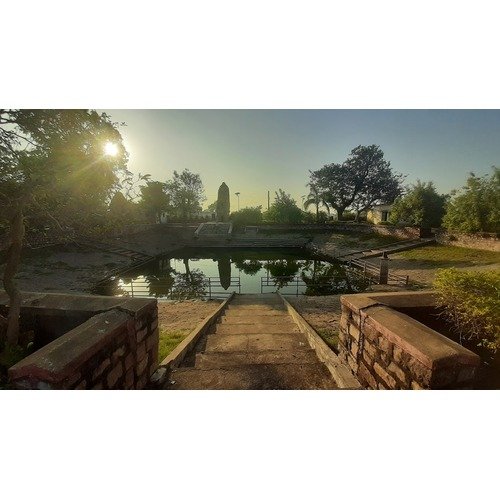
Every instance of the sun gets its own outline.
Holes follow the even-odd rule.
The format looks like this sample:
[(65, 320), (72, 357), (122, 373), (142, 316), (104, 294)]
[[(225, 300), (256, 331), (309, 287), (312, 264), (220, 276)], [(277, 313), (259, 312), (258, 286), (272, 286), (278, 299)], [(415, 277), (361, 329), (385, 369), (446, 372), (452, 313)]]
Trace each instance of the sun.
[(110, 156), (112, 157), (117, 156), (118, 152), (119, 152), (118, 147), (115, 143), (111, 142), (107, 142), (104, 147), (104, 151), (105, 155)]

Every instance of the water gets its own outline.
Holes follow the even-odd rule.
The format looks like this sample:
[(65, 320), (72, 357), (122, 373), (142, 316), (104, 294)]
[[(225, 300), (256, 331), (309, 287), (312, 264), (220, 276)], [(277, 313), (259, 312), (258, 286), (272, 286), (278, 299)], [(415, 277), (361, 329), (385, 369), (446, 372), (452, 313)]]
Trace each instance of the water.
[(221, 249), (184, 249), (158, 258), (144, 266), (125, 272), (95, 289), (95, 293), (107, 295), (126, 295), (138, 297), (157, 297), (177, 300), (195, 298), (225, 298), (232, 292), (243, 293), (272, 293), (278, 291), (285, 295), (327, 295), (339, 293), (353, 293), (365, 290), (369, 283), (360, 275), (338, 263), (319, 260), (306, 250), (284, 249), (261, 250)]

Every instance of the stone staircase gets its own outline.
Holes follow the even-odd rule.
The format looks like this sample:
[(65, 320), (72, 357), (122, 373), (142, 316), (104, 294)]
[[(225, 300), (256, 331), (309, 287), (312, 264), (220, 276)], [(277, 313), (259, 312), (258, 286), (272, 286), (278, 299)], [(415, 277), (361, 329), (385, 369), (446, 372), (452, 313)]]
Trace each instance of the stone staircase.
[(276, 294), (252, 295), (237, 295), (229, 304), (210, 333), (200, 340), (193, 351), (177, 369), (173, 369), (165, 386), (168, 389), (335, 389), (336, 385), (325, 365), (319, 361), (314, 350), (310, 346), (287, 311), (280, 296)]

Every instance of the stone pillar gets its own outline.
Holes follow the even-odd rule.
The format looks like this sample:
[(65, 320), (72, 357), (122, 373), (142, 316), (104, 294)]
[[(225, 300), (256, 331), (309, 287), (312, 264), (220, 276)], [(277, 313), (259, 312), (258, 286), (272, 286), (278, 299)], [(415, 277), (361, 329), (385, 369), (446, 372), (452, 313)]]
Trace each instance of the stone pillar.
[(387, 284), (388, 282), (389, 266), (389, 260), (385, 251), (383, 254), (380, 260), (380, 271), (379, 284)]
[(217, 207), (217, 222), (229, 222), (230, 204), (230, 200), (229, 189), (227, 185), (223, 182), (219, 188), (218, 192)]

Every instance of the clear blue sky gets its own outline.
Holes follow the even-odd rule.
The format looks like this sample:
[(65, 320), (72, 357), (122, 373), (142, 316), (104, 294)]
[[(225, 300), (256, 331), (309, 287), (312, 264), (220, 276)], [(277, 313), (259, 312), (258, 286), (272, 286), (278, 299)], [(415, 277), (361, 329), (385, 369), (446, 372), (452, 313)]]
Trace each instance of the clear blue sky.
[(342, 162), (353, 148), (360, 144), (365, 145), (376, 144), (381, 147), (394, 170), (408, 175), (407, 184), (419, 179), (426, 181), (433, 180), (439, 192), (445, 193), (463, 185), (470, 170), (478, 174), (489, 173), (491, 165), (500, 165), (500, 110), (104, 110), (116, 121), (128, 124), (121, 131), (130, 154), (129, 169), (134, 172), (150, 173), (155, 180), (164, 181), (172, 176), (172, 171), (187, 168), (201, 175), (207, 195), (207, 204), (215, 201), (219, 185), (224, 180), (230, 189), (232, 209), (236, 209), (235, 192), (240, 191), (240, 206), (267, 205), (267, 189), (272, 195), (279, 187), (291, 193), (300, 204), (302, 195), (307, 194), (308, 169), (317, 169), (327, 163)]

